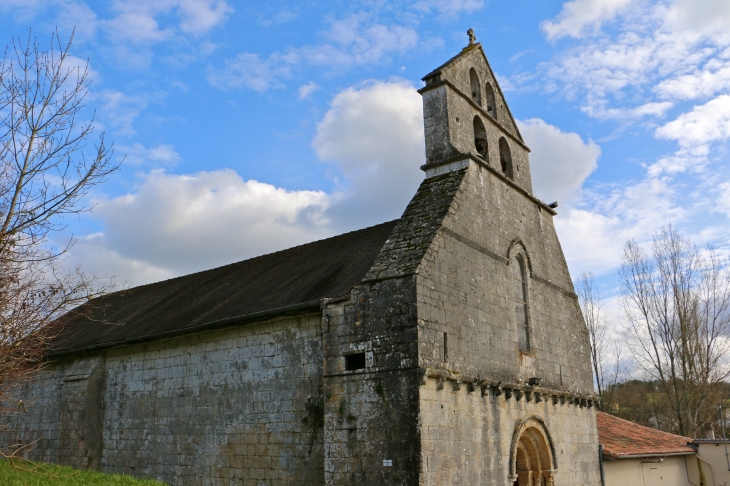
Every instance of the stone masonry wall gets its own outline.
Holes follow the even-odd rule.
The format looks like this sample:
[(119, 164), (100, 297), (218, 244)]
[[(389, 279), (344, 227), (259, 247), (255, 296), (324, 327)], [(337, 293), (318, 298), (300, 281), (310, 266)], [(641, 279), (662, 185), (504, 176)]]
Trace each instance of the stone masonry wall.
[[(598, 484), (597, 450), (598, 442), (593, 402), (589, 399), (593, 389), (587, 333), (550, 213), (480, 164), (470, 160), (466, 174), (439, 231), (418, 269), (419, 362), (429, 377), (421, 389), (422, 485), (475, 484), (478, 477), (485, 484), (508, 484), (509, 449), (517, 423), (529, 415), (537, 415), (553, 434), (560, 476), (556, 476), (556, 484)], [(520, 351), (514, 314), (513, 287), (509, 255), (515, 245), (523, 246), (527, 254), (529, 324), (531, 345), (529, 353)], [(544, 397), (541, 402), (504, 398), (508, 394), (519, 395), (527, 391)], [(528, 378), (541, 378), (540, 387), (526, 387)], [(507, 391), (498, 399), (492, 399), (492, 389)], [(560, 395), (562, 402), (552, 403)]]
[[(552, 216), (535, 203), (506, 184), (503, 179), (472, 161), (440, 231), (419, 269), (420, 364), (425, 367), (443, 367), (467, 374), (520, 383), (531, 377), (540, 377), (545, 386), (589, 394), (593, 389), (588, 337), (565, 261), (552, 222)], [(521, 353), (518, 348), (508, 253), (514, 242), (520, 240), (529, 256), (528, 298), (531, 350), (529, 354)], [(447, 336), (448, 350), (446, 361), (443, 354), (444, 332)]]
[[(348, 299), (327, 305), (323, 317), (326, 446), (325, 455), (326, 484), (331, 486), (360, 485), (418, 485), (420, 465), (419, 389), (423, 372), (418, 366), (418, 331), (415, 271), (438, 231), (463, 177), (464, 172), (453, 172), (424, 181), (362, 282), (353, 288)], [(345, 357), (354, 353), (365, 353), (365, 368), (347, 371)]]
[(532, 188), (530, 169), (528, 157), (529, 150), (521, 141), (519, 133), (500, 93), (494, 93), (498, 100), (498, 124), (493, 123), (492, 117), (471, 102), (469, 82), (469, 73), (472, 66), (477, 71), (482, 87), (488, 80), (495, 86), (494, 76), (480, 48), (473, 48), (460, 59), (444, 68), (441, 79), (450, 82), (459, 92), (445, 84), (431, 89), (428, 85), (421, 90), (424, 106), (424, 120), (427, 164), (439, 163), (445, 159), (456, 157), (460, 154), (470, 154), (479, 157), (474, 141), (474, 116), (479, 117), (485, 126), (488, 144), (488, 152), (485, 162), (494, 169), (501, 172), (499, 140), (504, 138), (510, 149), (513, 167), (513, 182), (531, 194)]
[(64, 364), (55, 364), (36, 374), (33, 379), (20, 386), (16, 391), (16, 395), (21, 403), (17, 402), (9, 404), (15, 412), (3, 417), (0, 427), (0, 449), (8, 450), (15, 445), (25, 446), (31, 444), (33, 445), (23, 451), (28, 451), (27, 456), (34, 460), (53, 463), (58, 462), (59, 452), (59, 436), (61, 409), (61, 390), (63, 386)]
[(421, 486), (469, 486), (473, 485), (498, 486), (512, 485), (509, 479), (510, 448), (516, 425), (526, 417), (536, 415), (543, 418), (552, 435), (558, 467), (555, 471), (555, 484), (563, 486), (601, 485), (598, 464), (598, 440), (595, 422), (595, 407), (590, 408), (567, 400), (555, 403), (549, 396), (538, 403), (533, 398), (529, 403), (524, 395), (518, 401), (515, 395), (508, 399), (504, 393), (497, 397), (489, 387), (483, 395), (479, 387), (460, 386), (457, 391), (455, 381), (445, 380), (439, 390), (439, 379), (429, 378), (420, 391), (421, 403), (422, 453), (423, 460)]
[[(156, 478), (174, 485), (242, 485), (246, 486), (319, 485), (324, 484), (321, 322), (321, 313), (306, 316), (281, 318), (267, 322), (108, 351), (104, 364), (103, 417), (102, 451), (90, 451), (89, 460), (98, 452), (101, 470)], [(62, 380), (74, 365), (70, 362), (58, 362), (22, 391), (28, 412), (12, 417), (12, 434), (28, 440), (42, 438), (30, 457), (53, 461), (59, 456), (58, 430), (60, 402), (78, 416), (82, 396), (78, 393), (74, 402), (64, 390), (82, 385), (83, 379)], [(75, 434), (80, 440), (72, 448), (81, 450), (82, 434)]]

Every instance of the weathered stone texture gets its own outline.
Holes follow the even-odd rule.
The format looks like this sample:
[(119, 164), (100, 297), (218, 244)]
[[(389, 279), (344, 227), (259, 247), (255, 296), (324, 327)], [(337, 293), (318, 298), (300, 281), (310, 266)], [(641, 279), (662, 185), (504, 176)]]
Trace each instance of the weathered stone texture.
[[(28, 416), (18, 415), (13, 422), (14, 433), (26, 440), (43, 439), (31, 454), (32, 458), (55, 461), (57, 455), (88, 448), (88, 438), (78, 428), (103, 427), (103, 439), (99, 444), (100, 450), (90, 451), (89, 460), (99, 457), (101, 470), (156, 478), (175, 485), (230, 485), (263, 486), (323, 484), (323, 413), (321, 363), (320, 314), (280, 320), (110, 351), (106, 353), (103, 422), (81, 414), (93, 413), (78, 390), (95, 387), (86, 379), (62, 380), (73, 365), (64, 362), (53, 365), (28, 387)], [(51, 427), (60, 421), (52, 416), (42, 422), (34, 416), (46, 417), (60, 402), (67, 408), (59, 413), (79, 418), (78, 427), (65, 435), (68, 440), (59, 448), (55, 438), (59, 434)], [(64, 461), (82, 467), (94, 467), (92, 463), (75, 459), (77, 455)], [(65, 397), (75, 393), (77, 405)], [(62, 429), (71, 425), (61, 419)], [(31, 402), (32, 394), (43, 397)]]
[[(509, 187), (502, 178), (472, 162), (440, 231), (419, 267), (419, 318), (425, 338), (421, 340), (421, 366), (446, 366), (467, 374), (521, 382), (533, 376), (541, 377), (544, 384), (584, 393), (592, 391), (588, 337), (550, 214), (525, 196)], [(528, 356), (518, 350), (508, 251), (517, 240), (523, 244), (529, 259), (528, 288), (532, 350)], [(432, 344), (440, 346), (444, 338), (436, 339), (439, 333), (448, 333), (448, 361), (443, 363), (443, 353), (428, 349)]]
[[(22, 390), (28, 412), (11, 419), (12, 435), (25, 441), (41, 438), (33, 458), (158, 478), (174, 484), (268, 486), (288, 485), (377, 486), (499, 485), (526, 484), (539, 476), (549, 486), (599, 484), (598, 447), (588, 337), (553, 223), (554, 211), (532, 196), (528, 154), (480, 46), (476, 44), (433, 73), (423, 88), (427, 162), (426, 177), (377, 256), (368, 251), (369, 272), (345, 295), (321, 301), (322, 311), (112, 350), (53, 364)], [(519, 254), (525, 265), (526, 305), (530, 347), (519, 349), (515, 299), (514, 256)], [(474, 66), (481, 86), (490, 81), (496, 90), (497, 121), (471, 99), (469, 71)], [(473, 117), (482, 119), (489, 148), (485, 158), (477, 154)], [(501, 169), (499, 139), (508, 143), (513, 171)]]
[(500, 486), (512, 484), (509, 478), (510, 449), (516, 424), (530, 416), (542, 417), (552, 433), (558, 467), (555, 471), (555, 485), (600, 485), (597, 463), (598, 453), (598, 439), (595, 424), (595, 409), (565, 402), (555, 404), (548, 398), (539, 403), (522, 396), (518, 401), (514, 397), (507, 399), (504, 394), (496, 396), (489, 390), (483, 397), (478, 386), (471, 392), (466, 385), (455, 391), (454, 382), (447, 380), (439, 391), (437, 379), (429, 378), (420, 391), (421, 403), (422, 468), (421, 485), (478, 485)]
[(61, 411), (61, 390), (63, 386), (64, 366), (51, 366), (33, 376), (32, 380), (26, 382), (17, 389), (15, 394), (22, 403), (17, 402), (10, 405), (16, 413), (7, 414), (2, 420), (2, 425), (7, 427), (6, 432), (0, 435), (0, 448), (7, 451), (14, 445), (24, 446), (33, 445), (28, 448), (31, 458), (44, 462), (57, 463), (59, 459), (59, 435)]

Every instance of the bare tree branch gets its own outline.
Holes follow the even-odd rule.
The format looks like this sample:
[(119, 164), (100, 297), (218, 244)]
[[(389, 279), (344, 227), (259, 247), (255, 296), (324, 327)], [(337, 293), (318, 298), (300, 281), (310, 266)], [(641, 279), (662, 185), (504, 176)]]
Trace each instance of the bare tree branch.
[(631, 240), (626, 243), (619, 275), (623, 291), (622, 302), (628, 321), (627, 329), (633, 339), (629, 343), (635, 362), (665, 397), (670, 428), (677, 433), (690, 436), (696, 433), (707, 418), (708, 403), (712, 403), (718, 395), (722, 381), (729, 375), (726, 360), (728, 353), (730, 325), (730, 275), (727, 264), (710, 248), (702, 251), (670, 226), (655, 234), (651, 256)]
[(103, 132), (94, 144), (88, 145), (94, 131), (93, 116), (82, 122), (85, 97), (90, 83), (88, 67), (68, 66), (73, 36), (64, 45), (56, 32), (52, 37), (50, 50), (44, 52), (30, 34), (26, 42), (14, 38), (0, 62), (0, 415), (14, 411), (13, 390), (40, 368), (49, 344), (58, 334), (61, 325), (58, 318), (81, 304), (110, 290), (114, 282), (92, 276), (77, 268), (66, 268), (64, 258), (73, 241), (56, 248), (51, 247), (51, 238), (64, 228), (63, 217), (91, 210), (83, 201), (92, 187), (103, 182), (119, 166), (112, 162), (112, 146), (107, 146)]

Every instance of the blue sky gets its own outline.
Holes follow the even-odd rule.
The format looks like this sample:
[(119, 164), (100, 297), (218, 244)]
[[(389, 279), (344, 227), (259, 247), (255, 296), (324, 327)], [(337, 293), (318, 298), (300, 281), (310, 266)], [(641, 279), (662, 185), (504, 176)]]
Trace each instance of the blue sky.
[(31, 31), (45, 47), (57, 25), (63, 39), (76, 27), (72, 53), (81, 65), (88, 58), (92, 78), (87, 107), (97, 111), (96, 124), (127, 158), (121, 170), (90, 195), (96, 211), (67, 221), (67, 234), (78, 238), (69, 258), (95, 272), (140, 284), (236, 261), (399, 217), (423, 176), (418, 168), (424, 160), (419, 78), (457, 53), (467, 42), (466, 29), (475, 28), (531, 151), (534, 192), (545, 201), (560, 201), (556, 225), (574, 278), (583, 270), (597, 273), (607, 295), (611, 295), (623, 245), (629, 237), (648, 243), (656, 230), (670, 221), (699, 244), (712, 244), (726, 255), (730, 233), (730, 175), (727, 150), (730, 133), (730, 3), (713, 0), (574, 0), (570, 1), (420, 0), (397, 2), (234, 2), (230, 0), (117, 0), (110, 2), (63, 0), (4, 0), (0, 5), (0, 30), (6, 43)]

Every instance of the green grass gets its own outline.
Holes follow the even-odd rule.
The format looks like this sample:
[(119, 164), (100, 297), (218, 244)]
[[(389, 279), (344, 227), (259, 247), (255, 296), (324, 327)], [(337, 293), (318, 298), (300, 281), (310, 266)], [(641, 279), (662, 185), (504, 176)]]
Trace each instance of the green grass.
[(93, 471), (81, 470), (76, 470), (71, 467), (15, 460), (16, 468), (5, 461), (0, 461), (0, 485), (5, 486), (164, 486), (164, 483), (153, 480), (136, 479), (125, 475), (109, 475)]

